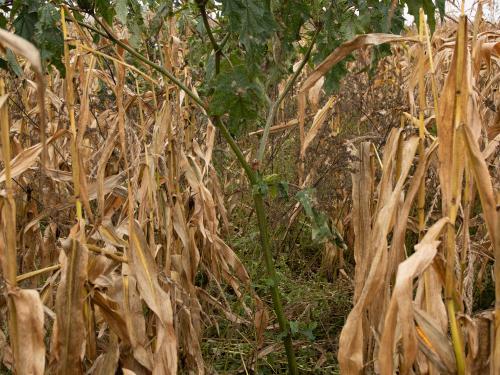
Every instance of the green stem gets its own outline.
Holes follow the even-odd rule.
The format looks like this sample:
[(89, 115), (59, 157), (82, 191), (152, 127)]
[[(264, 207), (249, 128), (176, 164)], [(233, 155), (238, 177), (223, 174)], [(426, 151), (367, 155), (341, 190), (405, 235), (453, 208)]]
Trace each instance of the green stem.
[[(257, 217), (260, 235), (261, 246), (263, 251), (268, 278), (272, 281), (270, 287), (273, 303), (273, 307), (279, 324), (280, 330), (284, 335), (283, 340), (290, 374), (296, 375), (298, 372), (289, 324), (284, 312), (278, 285), (278, 280), (271, 248), (268, 229), (268, 225), (263, 196), (259, 191), (253, 194), (255, 210)], [(219, 117), (215, 117), (214, 122), (217, 128), (219, 128), (223, 137), (224, 137), (235, 154), (241, 166), (243, 167), (251, 185), (255, 185), (259, 182), (259, 178), (257, 174), (250, 166), (245, 159), (243, 154), (228, 130)], [(206, 30), (214, 50), (216, 62), (216, 75), (219, 74), (222, 49), (216, 41), (210, 28), (204, 2), (198, 2), (201, 13)], [(272, 123), (279, 105), (292, 86), (308, 59), (317, 34), (315, 34), (312, 43), (301, 64), (294, 75), (288, 83), (284, 91), (272, 107), (270, 117), (273, 117), (267, 122)]]
[(151, 61), (145, 57), (140, 53), (133, 48), (119, 40), (113, 33), (109, 27), (97, 17), (93, 17), (105, 31), (108, 38), (114, 43), (118, 45), (136, 58), (165, 76), (182, 90), (197, 104), (202, 108), (206, 110), (207, 109), (204, 104), (199, 97), (179, 80), (173, 73), (159, 65)]
[(278, 285), (278, 278), (276, 272), (269, 239), (268, 226), (264, 203), (262, 194), (256, 193), (254, 196), (254, 204), (258, 221), (261, 243), (268, 276), (271, 281), (271, 287), (270, 287), (273, 303), (274, 310), (278, 321), (281, 332), (285, 334), (283, 338), (288, 363), (289, 373), (294, 375), (298, 374), (298, 370), (288, 321), (284, 313)]
[(206, 10), (206, 1), (198, 1), (197, 4), (200, 10), (203, 22), (209, 38), (211, 42), (215, 56), (215, 70), (216, 76), (220, 71), (220, 61), (222, 54), (222, 48), (217, 42), (214, 36), (210, 26), (208, 16)]
[(447, 303), (447, 310), (449, 318), (451, 337), (452, 335), (452, 343), (454, 352), (456, 357), (457, 373), (459, 375), (465, 375), (465, 358), (463, 348), (463, 341), (461, 335), (459, 326), (456, 317), (455, 307), (453, 299), (448, 299), (446, 305)]
[(246, 160), (244, 155), (240, 148), (227, 128), (219, 117), (214, 117), (214, 125), (220, 130), (221, 134), (229, 145), (236, 157), (241, 166), (244, 170), (246, 175), (252, 185), (255, 185), (258, 181), (257, 175), (250, 165)]
[(315, 33), (312, 39), (309, 47), (305, 55), (298, 68), (290, 78), (286, 84), (285, 88), (278, 98), (271, 106), (271, 108), (267, 117), (265, 126), (264, 130), (257, 155), (257, 162), (262, 163), (264, 157), (267, 141), (269, 136), (270, 128), (274, 122), (279, 106), (293, 86), (299, 75), (309, 59), (310, 55), (320, 29), (319, 27)]

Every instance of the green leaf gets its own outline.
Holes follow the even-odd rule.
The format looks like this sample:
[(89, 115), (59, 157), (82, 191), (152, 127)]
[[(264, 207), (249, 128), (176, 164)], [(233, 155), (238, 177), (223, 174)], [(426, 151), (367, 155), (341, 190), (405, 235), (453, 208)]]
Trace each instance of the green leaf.
[(35, 31), (35, 27), (37, 20), (37, 12), (29, 12), (26, 8), (26, 10), (21, 11), (19, 15), (14, 19), (13, 24), (14, 29), (16, 34), (30, 41), (33, 41)]
[(264, 195), (268, 192), (271, 198), (275, 198), (278, 196), (281, 198), (288, 198), (288, 182), (280, 180), (280, 174), (272, 174), (264, 176), (260, 185), (255, 185), (254, 188), (258, 188), (259, 193)]
[(9, 68), (15, 73), (17, 77), (21, 78), (23, 76), (23, 72), (17, 61), (17, 59), (12, 50), (8, 49), (6, 49), (6, 57)]
[(296, 335), (300, 331), (299, 326), (299, 322), (297, 321), (289, 321), (290, 331), (292, 335)]
[(279, 174), (270, 174), (272, 175), (267, 175), (263, 177), (263, 181), (267, 184), (269, 185), (273, 185), (278, 183), (280, 178)]
[(289, 197), (289, 186), (288, 182), (284, 181), (280, 181), (278, 184), (278, 190), (280, 199), (281, 198), (288, 199)]
[(265, 43), (267, 39), (271, 36), (276, 27), (276, 24), (267, 3), (261, 0), (222, 0), (223, 7), (221, 13), (229, 19), (230, 31), (240, 36), (239, 40), (249, 52), (257, 46)]
[(64, 76), (64, 66), (62, 62), (63, 48), (64, 45), (62, 31), (57, 27), (53, 27), (60, 24), (60, 14), (55, 6), (49, 3), (48, 3), (41, 6), (38, 10), (38, 21), (36, 24), (36, 30), (34, 40), (36, 46), (40, 49), (42, 61), (46, 64), (48, 63), (54, 65)]
[(7, 27), (8, 20), (7, 19), (3, 14), (0, 14), (0, 28), (2, 28), (6, 29)]
[(314, 322), (304, 323), (302, 322), (290, 320), (289, 323), (290, 332), (292, 336), (302, 335), (308, 339), (308, 340), (313, 341), (315, 340), (315, 336), (313, 332), (316, 328), (318, 323)]
[(435, 2), (432, 0), (406, 0), (405, 2), (408, 7), (409, 13), (415, 18), (415, 22), (418, 26), (420, 17), (419, 16), (419, 9), (422, 8), (427, 16), (427, 21), (432, 32), (434, 32), (436, 23), (435, 18), (435, 13), (438, 8), (441, 18), (445, 17), (444, 16), (445, 8), (445, 0), (435, 0)]
[(150, 35), (155, 36), (157, 35), (163, 22), (165, 18), (172, 10), (172, 3), (171, 1), (167, 1), (161, 5), (157, 11), (150, 24)]
[(138, 49), (141, 43), (144, 32), (144, 21), (141, 10), (141, 6), (135, 1), (129, 1), (129, 12), (126, 24), (130, 35), (129, 40), (130, 44), (135, 48)]
[(317, 211), (313, 206), (313, 197), (314, 189), (307, 189), (297, 193), (296, 196), (297, 200), (301, 203), (307, 216), (311, 222), (312, 231), (311, 232), (313, 241), (318, 243), (322, 243), (333, 237), (332, 236), (332, 233), (328, 225), (325, 215)]
[(308, 340), (313, 341), (314, 341), (316, 337), (315, 336), (313, 332), (316, 327), (317, 327), (317, 323), (315, 322), (310, 322), (304, 326), (301, 330), (300, 333), (305, 336)]
[(445, 10), (446, 0), (436, 0), (436, 5), (440, 15), (442, 21), (445, 15)]
[(124, 25), (128, 24), (127, 23), (128, 13), (128, 0), (116, 0), (115, 8), (116, 16), (120, 22)]
[(26, 39), (34, 44), (40, 51), (42, 60), (45, 64), (49, 63), (55, 66), (64, 74), (64, 65), (62, 64), (63, 44), (63, 40), (62, 33), (59, 27), (60, 19), (59, 11), (53, 4), (44, 2), (40, 0), (34, 0), (30, 1), (17, 3), (13, 7), (12, 13), (15, 18), (12, 23), (16, 34)]
[(310, 9), (308, 4), (301, 0), (291, 0), (284, 2), (280, 2), (280, 7), (277, 13), (280, 17), (278, 21), (281, 26), (280, 34), (282, 37), (281, 39), (286, 53), (293, 49), (293, 42), (294, 42), (300, 39), (300, 30), (303, 25), (310, 17)]
[(237, 134), (246, 123), (257, 118), (260, 106), (263, 101), (263, 93), (261, 88), (248, 71), (244, 65), (235, 66), (232, 70), (219, 74), (215, 79), (214, 92), (210, 106), (210, 114), (220, 116), (227, 114), (229, 115), (228, 125), (230, 130), (233, 134)]
[(142, 28), (136, 23), (129, 20), (128, 25), (128, 29), (130, 33), (129, 41), (132, 47), (136, 48), (136, 49), (140, 46), (141, 40)]
[(113, 18), (115, 14), (115, 10), (111, 5), (110, 1), (108, 0), (95, 0), (95, 10), (96, 14), (100, 15), (108, 24), (112, 24)]
[(347, 57), (347, 58), (335, 65), (325, 76), (324, 88), (325, 92), (330, 93), (338, 91), (340, 87), (340, 82), (342, 78), (348, 73), (347, 66), (347, 62), (353, 59), (351, 57)]
[(273, 287), (277, 285), (276, 280), (272, 278), (263, 278), (262, 281), (263, 285), (267, 288), (269, 288)]
[(258, 195), (267, 196), (269, 189), (267, 184), (261, 180), (256, 185), (255, 183), (252, 187), (252, 194), (254, 195)]

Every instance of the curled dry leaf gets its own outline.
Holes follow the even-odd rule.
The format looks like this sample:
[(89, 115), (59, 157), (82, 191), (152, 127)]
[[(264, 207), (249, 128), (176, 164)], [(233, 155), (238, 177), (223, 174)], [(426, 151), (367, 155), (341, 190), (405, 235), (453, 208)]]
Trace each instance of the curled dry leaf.
[(300, 92), (302, 93), (307, 91), (336, 64), (342, 60), (355, 50), (369, 46), (374, 46), (386, 43), (401, 42), (409, 41), (414, 42), (418, 42), (418, 38), (408, 37), (404, 37), (392, 34), (374, 33), (372, 34), (367, 34), (359, 35), (349, 41), (342, 44), (338, 47), (322, 62), (318, 66), (308, 77), (301, 86)]
[(13, 52), (22, 56), (28, 60), (36, 72), (41, 75), (42, 73), (42, 67), (41, 63), (40, 54), (37, 48), (31, 43), (25, 39), (19, 36), (9, 32), (3, 29), (0, 29), (0, 44), (3, 48), (10, 48)]
[[(30, 168), (35, 164), (42, 151), (43, 147), (42, 143), (39, 143), (26, 149), (19, 153), (16, 157), (11, 160), (11, 177), (16, 178)], [(47, 145), (54, 141), (61, 137), (62, 135), (66, 134), (66, 130), (60, 130), (49, 138), (47, 140)], [(4, 182), (6, 178), (5, 170), (0, 171), (0, 182)]]
[(314, 140), (325, 121), (334, 104), (335, 98), (336, 97), (332, 96), (319, 111), (318, 111), (314, 117), (313, 122), (311, 127), (305, 136), (305, 138), (301, 148), (301, 154), (305, 154), (306, 151), (311, 142)]
[(315, 69), (306, 79), (301, 86), (297, 97), (298, 103), (298, 114), (301, 136), (301, 144), (304, 149), (303, 143), (305, 139), (303, 130), (305, 118), (306, 97), (310, 89), (329, 71), (339, 62), (356, 50), (370, 46), (374, 46), (386, 43), (403, 42), (418, 42), (418, 39), (410, 37), (403, 37), (398, 35), (378, 33), (359, 35), (349, 41), (342, 44), (338, 47), (318, 65)]

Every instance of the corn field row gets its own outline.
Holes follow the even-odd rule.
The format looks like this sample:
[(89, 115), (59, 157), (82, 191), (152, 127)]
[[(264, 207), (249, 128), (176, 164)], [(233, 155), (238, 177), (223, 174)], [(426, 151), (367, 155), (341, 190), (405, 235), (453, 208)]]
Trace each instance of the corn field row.
[[(3, 73), (0, 79), (1, 170), (0, 219), (1, 292), (0, 362), (5, 370), (18, 374), (208, 374), (217, 372), (207, 365), (202, 346), (213, 313), (237, 326), (251, 327), (253, 354), (243, 360), (243, 373), (253, 373), (257, 361), (280, 348), (265, 345), (267, 335), (287, 326), (287, 309), (275, 318), (268, 302), (256, 292), (246, 266), (228, 242), (234, 204), (226, 195), (227, 181), (214, 167), (215, 150), (230, 151), (218, 138), (220, 127), (201, 105), (190, 67), (184, 63), (189, 47), (172, 16), (163, 35), (163, 69), (182, 79), (181, 85), (146, 63), (137, 68), (126, 57), (126, 49), (103, 38), (97, 43), (66, 8), (61, 7), (65, 74), (43, 72), (39, 52), (31, 43), (0, 29), (1, 50), (11, 49), (21, 63), (25, 80)], [(294, 166), (299, 188), (307, 188), (318, 174), (306, 164), (343, 96), (325, 96), (321, 90), (325, 74), (353, 52), (352, 70), (376, 46), (389, 44), (393, 53), (378, 64), (378, 74), (383, 85), (384, 73), (396, 70), (404, 77), (407, 111), (400, 111), (400, 126), (391, 129), (381, 148), (367, 139), (351, 144), (352, 191), (347, 191), (349, 206), (337, 227), (345, 238), (350, 227), (353, 233), (352, 248), (329, 242), (324, 248), (335, 260), (353, 254), (352, 306), (338, 339), (338, 363), (341, 374), (500, 374), (500, 262), (500, 129), (500, 25), (481, 21), (480, 10), (474, 20), (463, 16), (442, 23), (431, 36), (422, 11), (418, 27), (402, 36), (390, 34), (363, 34), (341, 45), (314, 69), (306, 66), (298, 77), (297, 92), (277, 105), (275, 114), (284, 121), (253, 133), (265, 138), (285, 132), (299, 141)], [(474, 290), (490, 276), (494, 283), (495, 305), (480, 312), (473, 307)], [(241, 156), (251, 165), (265, 161), (266, 145), (257, 152), (245, 149)], [(286, 219), (291, 227), (304, 207), (296, 203)], [(126, 29), (106, 29), (117, 41), (126, 40)], [(209, 289), (198, 284), (200, 273), (206, 276), (213, 287)], [(234, 312), (226, 296), (232, 294), (241, 308)], [(331, 137), (338, 135), (341, 124), (333, 122)], [(233, 163), (227, 169), (242, 176), (241, 168)], [(242, 189), (252, 190), (250, 183), (241, 182)], [(279, 239), (270, 238), (273, 247)]]

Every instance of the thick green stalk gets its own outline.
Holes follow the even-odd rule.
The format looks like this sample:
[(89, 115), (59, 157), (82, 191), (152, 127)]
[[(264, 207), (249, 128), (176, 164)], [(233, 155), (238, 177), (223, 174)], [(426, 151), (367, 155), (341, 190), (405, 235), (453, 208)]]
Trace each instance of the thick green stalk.
[(270, 286), (274, 309), (279, 325), (281, 332), (285, 334), (283, 338), (288, 363), (289, 373), (294, 375), (298, 374), (298, 370), (288, 321), (284, 313), (278, 286), (278, 279), (275, 268), (270, 242), (268, 230), (268, 226), (263, 197), (261, 193), (254, 193), (254, 204), (258, 221), (261, 243), (268, 276), (271, 282), (271, 288)]
[[(271, 287), (270, 287), (273, 303), (273, 307), (279, 324), (280, 330), (283, 335), (283, 340), (290, 374), (297, 375), (298, 371), (289, 324), (284, 312), (278, 285), (278, 279), (274, 263), (268, 229), (268, 225), (263, 196), (258, 189), (253, 195), (255, 209), (259, 228), (261, 245), (266, 267), (268, 277), (271, 281)], [(257, 173), (251, 167), (247, 162), (241, 150), (220, 118), (215, 116), (214, 123), (224, 137), (235, 154), (240, 164), (243, 168), (252, 186), (258, 184), (259, 180)], [(220, 57), (221, 49), (215, 40), (209, 26), (208, 20), (204, 6), (200, 6), (206, 29), (210, 37), (216, 57), (216, 62)], [(284, 94), (273, 105), (269, 116), (273, 120), (278, 106), (293, 84), (298, 75), (298, 72), (288, 84)], [(315, 34), (311, 47), (307, 53), (298, 71), (299, 73), (308, 59), (316, 36)], [(216, 63), (216, 75), (220, 72)]]

